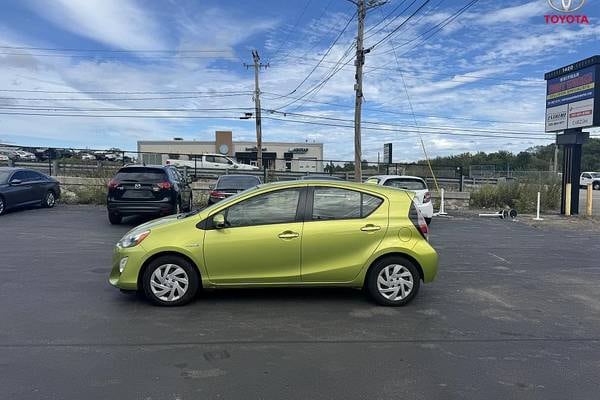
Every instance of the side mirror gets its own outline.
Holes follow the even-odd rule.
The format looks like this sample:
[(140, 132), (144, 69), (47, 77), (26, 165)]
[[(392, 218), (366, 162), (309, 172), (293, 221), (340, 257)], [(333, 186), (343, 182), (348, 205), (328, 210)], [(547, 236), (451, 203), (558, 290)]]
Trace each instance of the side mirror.
[(22, 182), (22, 180), (18, 179), (14, 179), (10, 181), (10, 185), (20, 185)]
[(219, 213), (213, 216), (213, 225), (214, 225), (216, 229), (221, 229), (225, 228), (226, 224), (225, 223), (225, 218), (223, 214)]

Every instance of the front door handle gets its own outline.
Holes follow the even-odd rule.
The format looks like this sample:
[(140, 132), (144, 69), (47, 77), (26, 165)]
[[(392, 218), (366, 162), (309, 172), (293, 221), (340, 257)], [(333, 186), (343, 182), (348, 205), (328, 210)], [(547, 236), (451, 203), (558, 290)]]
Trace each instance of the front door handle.
[(285, 231), (279, 234), (278, 237), (282, 239), (292, 239), (298, 237), (299, 237), (299, 233), (291, 231), (287, 230), (289, 231)]
[(368, 232), (372, 232), (379, 231), (381, 228), (382, 227), (371, 224), (367, 224), (361, 228), (361, 231)]

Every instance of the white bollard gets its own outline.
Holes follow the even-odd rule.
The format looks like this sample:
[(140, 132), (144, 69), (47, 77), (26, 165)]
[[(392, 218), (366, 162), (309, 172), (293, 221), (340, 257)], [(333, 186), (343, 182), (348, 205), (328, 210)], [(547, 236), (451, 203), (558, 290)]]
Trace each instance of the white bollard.
[(441, 191), (440, 196), (440, 205), (439, 212), (436, 214), (439, 215), (447, 215), (446, 211), (445, 213), (444, 202), (444, 188), (441, 188), (440, 191)]
[(539, 221), (543, 220), (544, 219), (540, 218), (540, 192), (537, 192), (537, 205), (536, 218), (533, 219)]

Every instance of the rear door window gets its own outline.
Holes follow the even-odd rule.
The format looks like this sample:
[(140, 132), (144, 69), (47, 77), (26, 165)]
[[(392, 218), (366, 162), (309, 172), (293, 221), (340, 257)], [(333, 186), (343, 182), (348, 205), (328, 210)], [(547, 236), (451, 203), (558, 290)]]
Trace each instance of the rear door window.
[(312, 220), (331, 220), (348, 219), (363, 218), (368, 216), (380, 206), (383, 200), (375, 196), (351, 190), (327, 187), (315, 187), (314, 192), (313, 201)]
[(385, 181), (384, 186), (388, 186), (408, 190), (423, 190), (427, 189), (426, 185), (423, 181), (419, 179), (407, 178), (393, 178)]

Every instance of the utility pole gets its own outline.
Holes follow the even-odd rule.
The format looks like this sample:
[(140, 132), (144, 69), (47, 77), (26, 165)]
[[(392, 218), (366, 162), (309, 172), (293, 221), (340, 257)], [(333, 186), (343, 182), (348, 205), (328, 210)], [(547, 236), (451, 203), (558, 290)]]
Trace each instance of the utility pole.
[(254, 96), (255, 108), (256, 132), (257, 142), (257, 166), (262, 169), (262, 137), (261, 114), (260, 96), (259, 81), (259, 76), (260, 68), (267, 68), (270, 64), (260, 64), (260, 57), (257, 50), (252, 51), (253, 60), (253, 64), (243, 64), (247, 68), (253, 66), (255, 73), (255, 92)]
[(363, 80), (363, 67), (365, 59), (365, 54), (369, 53), (371, 49), (364, 49), (364, 27), (367, 10), (385, 4), (385, 0), (348, 0), (357, 6), (357, 11), (358, 29), (356, 43), (356, 55), (355, 64), (356, 68), (354, 89), (355, 91), (355, 115), (354, 126), (355, 136), (354, 140), (355, 150), (355, 182), (362, 182), (362, 164), (361, 133), (361, 118), (363, 94), (362, 88)]
[(361, 133), (361, 122), (362, 100), (363, 95), (362, 90), (363, 73), (364, 57), (365, 51), (363, 47), (364, 29), (364, 22), (366, 15), (366, 9), (365, 0), (357, 0), (358, 12), (357, 10), (358, 22), (358, 27), (355, 64), (356, 68), (355, 81), (355, 116), (354, 127), (355, 135), (354, 139), (355, 149), (355, 182), (362, 182), (362, 164)]

